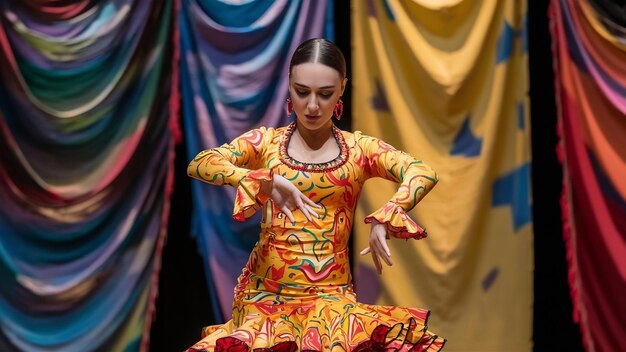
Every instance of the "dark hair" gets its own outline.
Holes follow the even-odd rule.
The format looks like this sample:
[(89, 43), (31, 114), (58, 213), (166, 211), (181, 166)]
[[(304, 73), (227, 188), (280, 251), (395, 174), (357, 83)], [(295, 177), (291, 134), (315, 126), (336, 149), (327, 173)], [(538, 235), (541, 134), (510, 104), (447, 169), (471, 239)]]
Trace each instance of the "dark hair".
[(289, 75), (291, 75), (294, 66), (305, 63), (319, 63), (337, 70), (342, 78), (346, 78), (346, 62), (343, 54), (339, 48), (332, 42), (322, 38), (314, 38), (302, 42), (295, 51), (291, 59), (289, 67)]

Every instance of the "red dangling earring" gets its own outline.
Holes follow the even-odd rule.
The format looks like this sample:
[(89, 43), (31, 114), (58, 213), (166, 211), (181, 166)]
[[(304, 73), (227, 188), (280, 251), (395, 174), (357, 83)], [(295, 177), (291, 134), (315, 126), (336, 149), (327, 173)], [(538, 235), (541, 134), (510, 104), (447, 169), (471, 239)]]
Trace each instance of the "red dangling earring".
[(334, 109), (334, 114), (336, 117), (339, 122), (343, 112), (343, 102), (341, 98), (340, 98), (337, 103)]
[(287, 115), (289, 118), (292, 114), (293, 110), (293, 106), (292, 102), (290, 98), (287, 98), (286, 103), (287, 101)]

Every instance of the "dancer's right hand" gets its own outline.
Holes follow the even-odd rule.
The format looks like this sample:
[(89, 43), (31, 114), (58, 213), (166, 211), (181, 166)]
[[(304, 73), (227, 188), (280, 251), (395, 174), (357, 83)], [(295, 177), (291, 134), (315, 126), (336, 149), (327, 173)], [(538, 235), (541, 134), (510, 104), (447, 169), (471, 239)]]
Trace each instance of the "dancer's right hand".
[(260, 190), (270, 196), (274, 203), (287, 217), (293, 224), (295, 221), (292, 211), (299, 209), (310, 222), (312, 216), (317, 218), (321, 217), (312, 208), (323, 208), (311, 200), (299, 190), (287, 179), (274, 173), (271, 182), (263, 182)]

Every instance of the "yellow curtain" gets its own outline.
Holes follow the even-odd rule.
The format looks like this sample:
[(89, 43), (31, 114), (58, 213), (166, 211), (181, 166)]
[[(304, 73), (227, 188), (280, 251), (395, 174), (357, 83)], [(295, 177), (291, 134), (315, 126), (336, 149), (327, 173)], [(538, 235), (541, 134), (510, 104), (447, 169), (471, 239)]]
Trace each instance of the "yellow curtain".
[[(374, 275), (370, 257), (358, 257), (355, 273), (359, 297), (376, 303), (428, 308), (432, 310), (429, 329), (448, 339), (446, 351), (531, 351), (532, 345), (533, 264), (532, 204), (530, 188), (530, 132), (527, 91), (526, 1), (514, 0), (483, 1), (455, 0), (357, 0), (352, 2), (353, 129), (378, 137), (424, 161), (439, 172), (440, 183), (410, 214), (430, 234), (426, 239), (418, 241), (391, 240), (390, 244), (394, 266), (385, 268), (382, 276)], [(385, 203), (398, 186), (382, 180), (372, 180), (366, 185), (356, 217), (361, 219)], [(355, 240), (357, 251), (367, 246), (370, 227), (357, 220)]]

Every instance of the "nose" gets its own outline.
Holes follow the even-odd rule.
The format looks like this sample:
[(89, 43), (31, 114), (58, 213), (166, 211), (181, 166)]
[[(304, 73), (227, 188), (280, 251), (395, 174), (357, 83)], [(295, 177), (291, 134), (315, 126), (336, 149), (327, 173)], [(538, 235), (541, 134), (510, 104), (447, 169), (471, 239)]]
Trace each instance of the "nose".
[(311, 94), (307, 102), (307, 108), (310, 113), (317, 112), (319, 106), (317, 102), (317, 96), (316, 98), (315, 94)]

